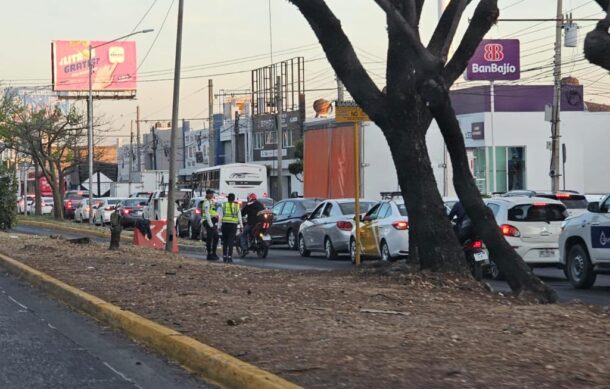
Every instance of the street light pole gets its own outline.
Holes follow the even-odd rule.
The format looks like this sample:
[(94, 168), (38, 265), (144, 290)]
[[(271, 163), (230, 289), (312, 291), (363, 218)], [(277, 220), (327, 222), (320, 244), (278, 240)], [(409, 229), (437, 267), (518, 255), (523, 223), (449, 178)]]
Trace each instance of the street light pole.
[(89, 186), (89, 223), (93, 224), (92, 212), (93, 198), (93, 105), (92, 86), (93, 64), (92, 53), (94, 49), (140, 33), (148, 33), (154, 31), (153, 29), (146, 29), (140, 31), (134, 32), (106, 42), (93, 46), (89, 42), (88, 49), (88, 88), (87, 111), (87, 122), (88, 130), (87, 134), (88, 142), (88, 164)]

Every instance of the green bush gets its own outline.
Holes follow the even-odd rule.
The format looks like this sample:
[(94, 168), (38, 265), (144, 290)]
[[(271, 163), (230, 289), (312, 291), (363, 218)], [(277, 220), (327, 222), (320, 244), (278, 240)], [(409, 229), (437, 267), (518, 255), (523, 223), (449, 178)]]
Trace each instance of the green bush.
[(0, 161), (0, 230), (6, 230), (12, 228), (16, 223), (16, 201), (17, 185), (15, 172), (16, 171)]

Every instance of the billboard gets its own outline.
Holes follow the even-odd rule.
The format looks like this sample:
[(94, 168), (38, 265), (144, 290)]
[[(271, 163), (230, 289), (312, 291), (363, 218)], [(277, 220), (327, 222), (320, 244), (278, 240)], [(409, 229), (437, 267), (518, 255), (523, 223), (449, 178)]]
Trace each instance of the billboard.
[(488, 40), (482, 40), (475, 52), (468, 65), (466, 73), (466, 79), (472, 81), (485, 80), (489, 81), (498, 80), (516, 80), (520, 79), (520, 47), (518, 39), (492, 39)]
[(93, 67), (92, 82), (92, 90), (97, 91), (131, 91), (136, 90), (137, 69), (136, 56), (136, 46), (134, 41), (120, 41), (109, 43), (102, 41), (80, 41), (76, 40), (70, 41), (61, 40), (52, 42), (52, 82), (54, 91), (87, 91), (89, 87), (88, 73), (89, 55), (89, 44), (93, 46), (91, 62)]

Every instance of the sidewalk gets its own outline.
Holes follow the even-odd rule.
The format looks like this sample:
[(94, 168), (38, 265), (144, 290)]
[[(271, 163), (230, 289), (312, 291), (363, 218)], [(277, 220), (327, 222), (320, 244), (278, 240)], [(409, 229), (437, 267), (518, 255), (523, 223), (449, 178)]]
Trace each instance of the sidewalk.
[(543, 386), (556, 387), (605, 386), (610, 380), (610, 369), (606, 362), (610, 356), (610, 323), (607, 310), (580, 305), (535, 305), (488, 293), (469, 279), (442, 279), (432, 275), (395, 273), (387, 274), (371, 268), (349, 273), (321, 272), (300, 273), (258, 269), (197, 261), (163, 252), (125, 246), (118, 252), (110, 252), (100, 246), (72, 246), (66, 251), (66, 243), (51, 239), (0, 234), (0, 251), (100, 298), (185, 334), (298, 384), (310, 388), (337, 388), (462, 387), (466, 386), (503, 387)]

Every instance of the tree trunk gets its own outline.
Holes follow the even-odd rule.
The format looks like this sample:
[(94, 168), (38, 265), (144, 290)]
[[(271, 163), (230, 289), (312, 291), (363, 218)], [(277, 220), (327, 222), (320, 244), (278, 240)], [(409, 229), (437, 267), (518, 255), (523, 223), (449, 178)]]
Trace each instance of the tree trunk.
[(37, 163), (34, 163), (35, 169), (35, 173), (34, 175), (35, 179), (34, 183), (35, 193), (35, 215), (40, 217), (42, 213), (41, 200), (40, 176), (40, 171), (39, 167)]
[(447, 93), (443, 102), (432, 108), (433, 113), (440, 128), (450, 156), (453, 167), (453, 182), (457, 193), (468, 215), (473, 222), (477, 234), (485, 243), (490, 253), (490, 256), (505, 276), (511, 288), (515, 294), (532, 294), (542, 302), (554, 302), (558, 299), (556, 292), (536, 277), (528, 266), (509, 244), (501, 233), (500, 229), (491, 210), (484, 204), (469, 167), (464, 140), (457, 118), (451, 104)]
[[(410, 224), (409, 237), (410, 237), (409, 252), (410, 257), (420, 263), (421, 268), (434, 271), (459, 272), (465, 272), (467, 268), (463, 253), (450, 223), (434, 177), (425, 141), (427, 125), (406, 129), (385, 131), (396, 169), (401, 190), (408, 212)], [(396, 123), (396, 129), (402, 124)]]

